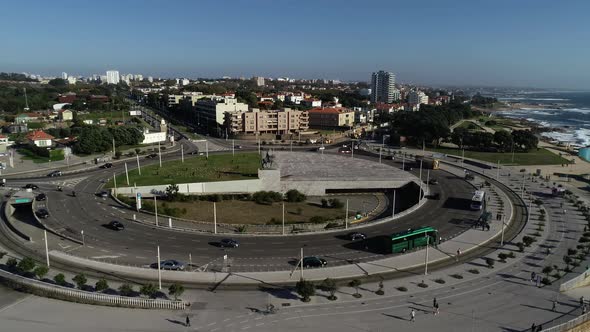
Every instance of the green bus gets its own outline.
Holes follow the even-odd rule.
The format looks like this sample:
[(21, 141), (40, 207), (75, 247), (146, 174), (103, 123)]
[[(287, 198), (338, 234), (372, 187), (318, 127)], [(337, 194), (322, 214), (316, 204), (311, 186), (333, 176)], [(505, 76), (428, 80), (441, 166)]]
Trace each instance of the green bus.
[(432, 227), (424, 227), (417, 229), (410, 229), (406, 231), (394, 234), (391, 237), (391, 247), (392, 253), (402, 253), (415, 248), (426, 246), (427, 243), (431, 245), (439, 245), (439, 240), (438, 231)]

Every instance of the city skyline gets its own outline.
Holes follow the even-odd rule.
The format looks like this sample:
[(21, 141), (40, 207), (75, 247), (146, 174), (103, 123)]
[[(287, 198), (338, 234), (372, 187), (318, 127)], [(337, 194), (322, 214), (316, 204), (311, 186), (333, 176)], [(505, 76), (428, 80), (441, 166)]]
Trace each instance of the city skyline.
[(139, 73), (156, 77), (267, 77), (320, 78), (369, 82), (371, 73), (380, 70), (392, 71), (402, 83), (431, 85), (498, 86), (576, 89), (590, 89), (589, 64), (590, 50), (579, 41), (586, 40), (590, 31), (584, 24), (584, 14), (590, 6), (582, 1), (571, 1), (564, 4), (547, 1), (523, 1), (515, 4), (505, 0), (484, 5), (459, 0), (445, 6), (437, 2), (417, 5), (404, 2), (374, 1), (343, 5), (339, 2), (327, 1), (317, 4), (310, 2), (276, 2), (262, 0), (249, 3), (227, 2), (223, 3), (179, 1), (169, 3), (129, 1), (123, 4), (108, 1), (81, 5), (71, 0), (48, 4), (40, 1), (26, 1), (4, 5), (1, 31), (5, 52), (0, 58), (0, 72), (27, 72), (58, 76), (63, 72), (86, 76), (115, 69), (122, 73)]

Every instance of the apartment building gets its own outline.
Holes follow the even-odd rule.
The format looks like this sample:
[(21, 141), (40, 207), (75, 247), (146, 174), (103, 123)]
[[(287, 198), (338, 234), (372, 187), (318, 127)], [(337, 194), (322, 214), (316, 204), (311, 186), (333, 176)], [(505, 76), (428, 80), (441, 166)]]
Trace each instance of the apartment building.
[(244, 112), (225, 113), (225, 124), (231, 134), (235, 135), (254, 134), (273, 134), (280, 135), (305, 131), (309, 128), (309, 116), (307, 111), (302, 111), (287, 108), (280, 110), (264, 110), (254, 109)]
[(335, 107), (331, 108), (314, 108), (308, 111), (309, 115), (309, 123), (311, 127), (319, 128), (328, 127), (349, 127), (354, 125), (355, 115), (354, 111), (346, 108), (340, 107)]

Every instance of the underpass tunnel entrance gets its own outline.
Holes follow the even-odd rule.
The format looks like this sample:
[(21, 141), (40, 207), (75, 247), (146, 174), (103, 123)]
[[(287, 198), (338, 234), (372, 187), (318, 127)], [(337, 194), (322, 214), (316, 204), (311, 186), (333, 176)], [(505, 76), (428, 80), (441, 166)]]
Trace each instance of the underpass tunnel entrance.
[(32, 205), (34, 200), (34, 196), (32, 192), (18, 192), (14, 194), (6, 204), (6, 210), (7, 218), (33, 226), (41, 229), (45, 229), (38, 221), (35, 217), (32, 209)]

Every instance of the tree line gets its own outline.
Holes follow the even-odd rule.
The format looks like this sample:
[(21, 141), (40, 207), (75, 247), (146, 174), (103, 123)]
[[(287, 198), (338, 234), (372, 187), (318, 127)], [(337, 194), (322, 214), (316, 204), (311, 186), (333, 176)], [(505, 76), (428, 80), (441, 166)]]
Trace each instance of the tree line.
[(115, 140), (115, 146), (130, 145), (135, 145), (140, 143), (143, 141), (144, 137), (143, 133), (139, 127), (131, 126), (111, 127), (85, 126), (80, 129), (77, 143), (73, 147), (75, 153), (88, 154), (107, 151), (112, 149), (113, 139)]
[(520, 152), (526, 152), (537, 147), (538, 139), (530, 130), (515, 130), (510, 133), (504, 130), (500, 130), (493, 133), (479, 131), (475, 132), (459, 127), (454, 129), (450, 137), (450, 141), (461, 149), (465, 148), (482, 151), (505, 152), (515, 151)]

